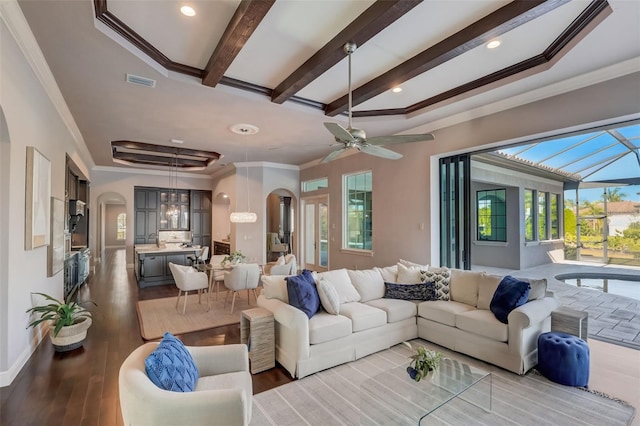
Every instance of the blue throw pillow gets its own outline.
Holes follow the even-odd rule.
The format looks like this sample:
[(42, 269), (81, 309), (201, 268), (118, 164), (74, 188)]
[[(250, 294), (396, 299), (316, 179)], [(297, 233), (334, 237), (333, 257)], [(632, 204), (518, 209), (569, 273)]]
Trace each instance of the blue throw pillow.
[(501, 281), (496, 290), (490, 303), (490, 309), (497, 319), (503, 323), (508, 323), (508, 316), (511, 311), (527, 302), (530, 290), (530, 286), (528, 282), (521, 281), (511, 276), (507, 275)]
[(156, 349), (145, 358), (145, 369), (150, 380), (158, 387), (165, 390), (179, 392), (186, 392), (195, 390), (196, 384), (199, 377), (199, 372), (191, 355), (182, 342), (170, 333), (166, 332), (163, 338)]
[(389, 283), (385, 282), (385, 293), (384, 298), (407, 300), (415, 300), (428, 301), (437, 300), (435, 288), (435, 284), (431, 282), (427, 283), (413, 284), (405, 284)]
[(311, 271), (305, 269), (301, 274), (294, 276), (286, 277), (289, 304), (301, 310), (310, 318), (319, 310), (320, 304), (320, 300), (313, 276), (312, 275)]

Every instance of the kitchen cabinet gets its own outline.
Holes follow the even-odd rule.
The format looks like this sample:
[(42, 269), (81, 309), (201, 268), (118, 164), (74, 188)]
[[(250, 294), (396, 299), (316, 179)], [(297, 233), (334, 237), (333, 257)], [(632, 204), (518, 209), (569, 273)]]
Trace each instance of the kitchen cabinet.
[(230, 253), (230, 243), (225, 242), (215, 241), (214, 244), (214, 254), (217, 255), (229, 255)]
[(188, 265), (187, 255), (196, 254), (196, 249), (177, 249), (174, 251), (148, 249), (148, 248), (143, 249), (135, 248), (135, 269), (137, 281), (140, 288), (159, 285), (169, 284), (173, 284), (174, 280), (168, 263), (184, 265)]
[(207, 246), (211, 248), (212, 238), (212, 212), (211, 191), (195, 191), (191, 191), (191, 228), (194, 245)]
[(159, 216), (159, 230), (190, 230), (190, 191), (186, 190), (174, 190), (174, 191), (162, 189), (158, 191), (160, 207)]
[(134, 244), (156, 243), (157, 233), (159, 225), (158, 208), (159, 192), (157, 189), (135, 188), (134, 193)]

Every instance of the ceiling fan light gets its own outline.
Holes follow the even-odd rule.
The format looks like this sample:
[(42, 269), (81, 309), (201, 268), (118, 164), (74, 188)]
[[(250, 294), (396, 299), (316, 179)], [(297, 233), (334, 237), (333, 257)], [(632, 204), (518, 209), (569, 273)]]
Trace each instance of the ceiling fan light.
[(232, 212), (230, 215), (230, 221), (233, 223), (254, 223), (257, 221), (257, 217), (256, 213), (252, 212)]

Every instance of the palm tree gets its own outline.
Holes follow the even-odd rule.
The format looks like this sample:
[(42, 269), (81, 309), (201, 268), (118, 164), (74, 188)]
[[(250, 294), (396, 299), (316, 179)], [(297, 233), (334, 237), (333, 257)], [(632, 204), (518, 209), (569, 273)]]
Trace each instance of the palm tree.
[(621, 188), (615, 188), (607, 190), (606, 195), (606, 200), (609, 202), (616, 202), (623, 201), (627, 195), (626, 193), (621, 192)]

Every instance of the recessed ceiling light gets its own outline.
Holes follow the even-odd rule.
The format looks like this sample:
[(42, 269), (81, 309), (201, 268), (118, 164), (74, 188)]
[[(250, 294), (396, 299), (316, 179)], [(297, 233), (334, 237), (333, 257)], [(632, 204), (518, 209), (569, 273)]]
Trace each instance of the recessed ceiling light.
[(233, 132), (234, 133), (242, 135), (252, 135), (258, 133), (259, 129), (258, 127), (250, 124), (246, 124), (240, 123), (241, 124), (236, 124), (229, 126), (229, 130)]
[(394, 87), (392, 90), (393, 93), (398, 93), (402, 92), (403, 89), (402, 88), (398, 86), (399, 87)]
[(491, 40), (486, 46), (487, 48), (492, 49), (496, 48), (501, 45), (501, 42), (498, 40)]
[(195, 16), (196, 12), (195, 11), (191, 6), (187, 6), (185, 5), (180, 8), (181, 13), (186, 16), (193, 17), (191, 16)]
[(170, 141), (175, 144), (183, 144), (184, 142), (183, 140), (175, 139), (171, 139)]

